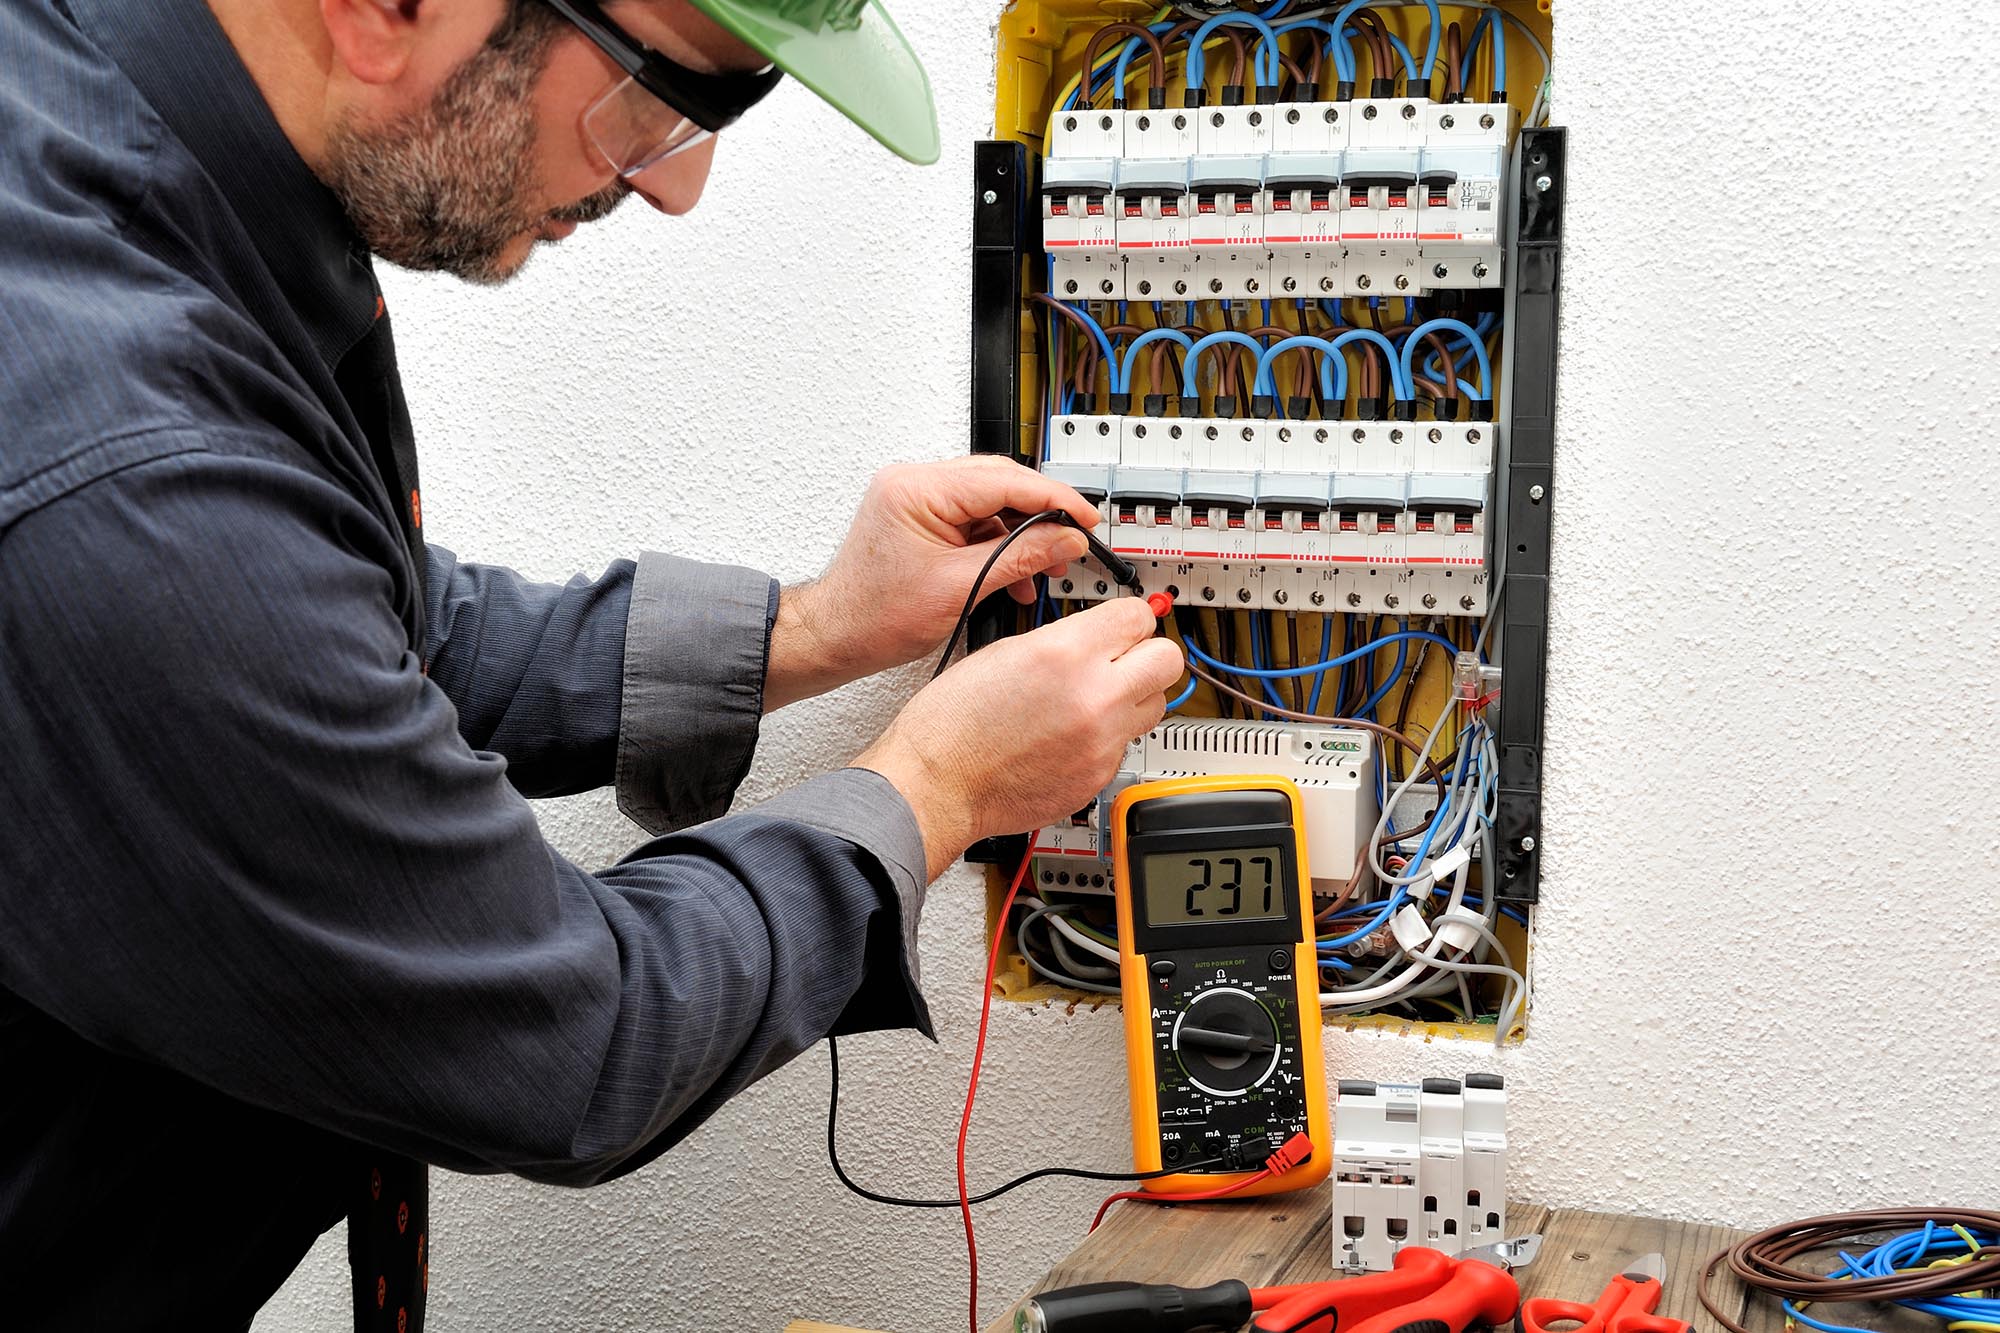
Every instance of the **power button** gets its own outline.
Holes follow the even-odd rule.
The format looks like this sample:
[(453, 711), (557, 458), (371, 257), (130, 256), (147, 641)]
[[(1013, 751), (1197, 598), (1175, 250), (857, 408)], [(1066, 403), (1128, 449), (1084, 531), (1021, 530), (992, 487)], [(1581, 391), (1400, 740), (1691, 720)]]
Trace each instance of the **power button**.
[(1291, 950), (1273, 950), (1269, 957), (1268, 962), (1270, 970), (1275, 973), (1283, 973), (1292, 971), (1294, 964), (1294, 957)]

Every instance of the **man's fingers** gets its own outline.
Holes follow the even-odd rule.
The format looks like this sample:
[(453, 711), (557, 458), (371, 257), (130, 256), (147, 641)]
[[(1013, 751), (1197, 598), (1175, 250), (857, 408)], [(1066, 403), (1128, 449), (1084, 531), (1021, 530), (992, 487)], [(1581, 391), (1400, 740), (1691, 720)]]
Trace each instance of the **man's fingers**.
[(1184, 659), (1180, 647), (1169, 638), (1151, 637), (1137, 644), (1118, 658), (1116, 664), (1125, 677), (1131, 699), (1142, 700), (1154, 695), (1162, 695), (1180, 680), (1184, 670)]
[(1100, 520), (1097, 508), (1071, 487), (1000, 455), (979, 455), (925, 465), (928, 498), (939, 519), (961, 526), (1011, 509), (1025, 515), (1059, 508), (1086, 526), (1093, 526)]
[[(1088, 547), (1083, 534), (1053, 521), (1047, 521), (1027, 530), (1011, 541), (987, 573), (985, 591), (991, 591), (1007, 585), (1028, 584), (1027, 596), (1011, 588), (1017, 600), (1027, 602), (1033, 599), (1032, 576), (1048, 567), (1062, 565), (1081, 557)], [(993, 554), (1001, 538), (994, 538), (965, 548), (953, 557), (960, 565), (966, 586)]]
[[(1054, 624), (1036, 632), (1058, 636), (1079, 645), (1087, 645), (1087, 651), (1105, 661), (1115, 661), (1133, 650), (1135, 646), (1154, 635), (1157, 621), (1146, 601), (1135, 597), (1117, 597), (1065, 616)], [(1167, 640), (1167, 646), (1178, 653), (1178, 648)]]

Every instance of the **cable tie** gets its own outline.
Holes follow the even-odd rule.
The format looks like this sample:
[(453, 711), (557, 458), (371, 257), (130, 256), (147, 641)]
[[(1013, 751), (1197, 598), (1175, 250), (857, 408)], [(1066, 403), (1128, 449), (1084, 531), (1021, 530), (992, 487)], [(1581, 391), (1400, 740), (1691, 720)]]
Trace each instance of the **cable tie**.
[(1424, 920), (1420, 911), (1414, 905), (1405, 905), (1392, 917), (1391, 928), (1395, 941), (1404, 951), (1414, 953), (1430, 941), (1432, 934), (1429, 924)]

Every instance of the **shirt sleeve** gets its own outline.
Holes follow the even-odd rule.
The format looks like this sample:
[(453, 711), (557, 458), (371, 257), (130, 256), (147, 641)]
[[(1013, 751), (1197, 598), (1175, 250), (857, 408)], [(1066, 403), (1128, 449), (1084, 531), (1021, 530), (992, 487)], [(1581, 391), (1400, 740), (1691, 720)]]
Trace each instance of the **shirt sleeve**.
[(655, 839), (618, 866), (588, 874), (546, 845), (500, 754), (469, 747), (445, 692), (425, 677), (388, 602), (397, 541), (338, 488), (297, 468), (200, 452), (123, 470), (36, 512), (0, 537), (0, 727), (14, 753), (0, 771), (5, 808), (37, 812), (0, 843), (0, 984), (100, 1047), (174, 1068), (233, 1097), (459, 1170), (509, 1170), (547, 1181), (583, 1185), (631, 1170), (686, 1134), (723, 1100), (829, 1032), (930, 1025), (906, 947), (921, 900), (922, 843), (906, 804), (878, 775), (853, 769), (815, 779), (759, 807)]
[(505, 568), (463, 562), (442, 546), (427, 547), (427, 671), (457, 710), (460, 731), (469, 746), (505, 754), (512, 783), (528, 797), (566, 795), (616, 782), (620, 808), (650, 834), (713, 819), (727, 808), (754, 755), (777, 586), (761, 572), (647, 553), (637, 561), (616, 561), (596, 580), (577, 577), (563, 584), (533, 582)]

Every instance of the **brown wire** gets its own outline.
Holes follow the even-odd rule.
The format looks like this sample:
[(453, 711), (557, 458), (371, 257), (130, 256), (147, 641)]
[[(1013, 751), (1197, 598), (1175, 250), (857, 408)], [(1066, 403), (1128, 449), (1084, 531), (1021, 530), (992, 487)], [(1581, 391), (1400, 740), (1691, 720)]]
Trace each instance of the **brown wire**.
[(1435, 351), (1443, 368), (1445, 397), (1455, 402), (1458, 398), (1457, 377), (1454, 371), (1454, 362), (1442, 337), (1435, 332), (1426, 335), (1424, 344)]
[(1731, 1333), (1750, 1332), (1719, 1308), (1708, 1289), (1715, 1270), (1726, 1262), (1735, 1278), (1751, 1290), (1792, 1300), (1824, 1303), (1896, 1301), (1955, 1294), (2000, 1286), (2000, 1246), (1983, 1246), (1969, 1262), (1876, 1277), (1840, 1279), (1793, 1266), (1793, 1261), (1815, 1251), (1833, 1251), (1867, 1233), (1919, 1229), (1927, 1222), (1990, 1231), (2000, 1230), (2000, 1212), (1954, 1208), (1869, 1210), (1812, 1217), (1762, 1230), (1711, 1256), (1703, 1268), (1697, 1294), (1703, 1307)]
[[(1164, 90), (1166, 68), (1164, 47), (1158, 36), (1142, 26), (1128, 22), (1111, 22), (1098, 28), (1085, 48), (1081, 77), (1079, 106), (1092, 105), (1092, 72), (1101, 51), (1101, 45), (1109, 35), (1117, 35), (1140, 38), (1147, 46), (1151, 64), (1150, 84), (1154, 88)], [(1114, 99), (1123, 100), (1123, 88), (1113, 88)]]
[(1459, 23), (1453, 22), (1447, 28), (1445, 48), (1447, 67), (1445, 94), (1448, 99), (1455, 99), (1463, 95), (1462, 73), (1463, 41)]
[(1370, 45), (1372, 66), (1371, 73), (1374, 79), (1394, 79), (1393, 50), (1388, 40), (1386, 26), (1372, 10), (1364, 9), (1353, 14), (1352, 20)]

